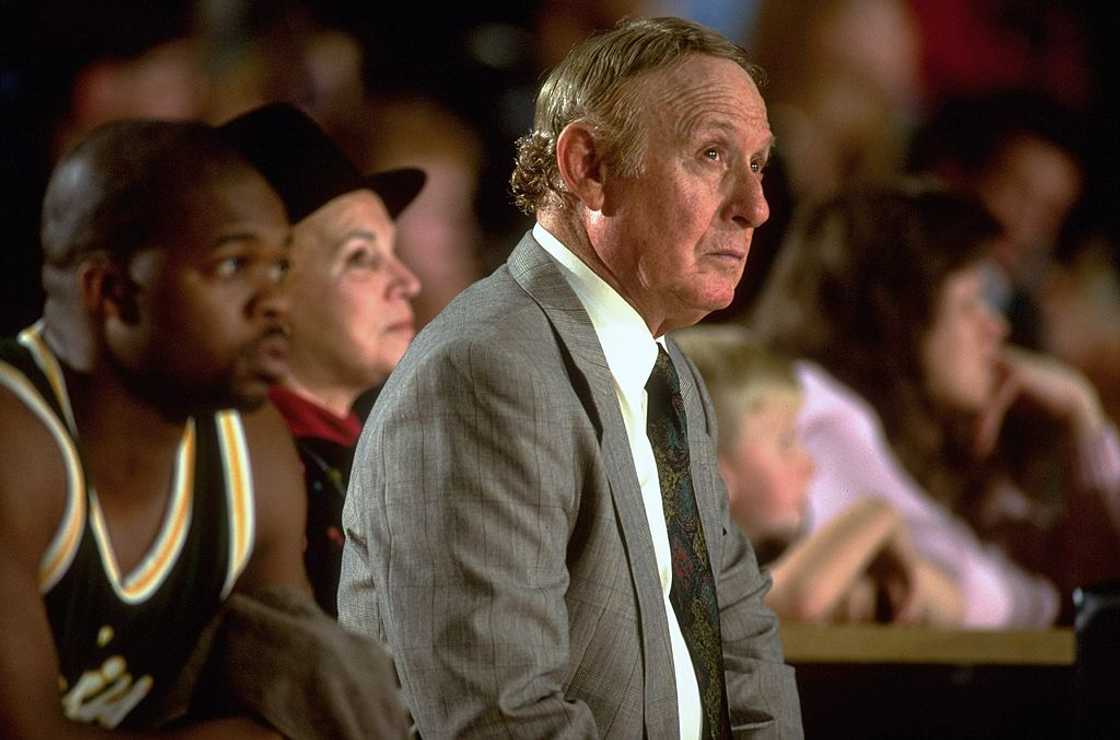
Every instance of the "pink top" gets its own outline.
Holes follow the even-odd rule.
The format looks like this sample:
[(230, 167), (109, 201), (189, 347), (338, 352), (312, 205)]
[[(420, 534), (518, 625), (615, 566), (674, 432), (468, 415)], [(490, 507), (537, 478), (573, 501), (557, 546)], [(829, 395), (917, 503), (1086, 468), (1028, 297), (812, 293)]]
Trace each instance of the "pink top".
[(956, 579), (965, 601), (964, 626), (974, 628), (1043, 627), (1051, 625), (1059, 612), (1059, 591), (1047, 580), (1024, 570), (1009, 560), (996, 546), (982, 543), (967, 524), (925, 494), (896, 459), (885, 438), (879, 418), (867, 402), (813, 363), (797, 362), (797, 373), (806, 398), (797, 422), (803, 443), (814, 459), (817, 473), (810, 485), (810, 530), (815, 530), (863, 496), (881, 496), (898, 511), (909, 526), (916, 550)]

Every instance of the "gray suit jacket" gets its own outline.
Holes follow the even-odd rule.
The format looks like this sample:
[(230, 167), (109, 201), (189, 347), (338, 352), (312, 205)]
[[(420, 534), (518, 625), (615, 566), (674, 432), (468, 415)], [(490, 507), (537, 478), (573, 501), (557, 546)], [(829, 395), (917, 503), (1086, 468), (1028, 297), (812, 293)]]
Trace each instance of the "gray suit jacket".
[[(405, 698), (423, 738), (468, 736), (670, 738), (678, 735), (677, 705), (667, 621), (646, 514), (612, 377), (590, 319), (551, 257), (527, 234), (503, 267), (465, 292), (419, 335), (384, 387), (359, 442), (343, 517), (347, 537), (339, 596), (339, 617), (345, 626), (384, 639), (395, 658)], [(761, 603), (769, 585), (744, 537), (729, 519), (725, 490), (717, 472), (712, 405), (695, 369), (670, 341), (686, 404), (693, 480), (718, 588), (731, 720), (738, 736), (796, 738), (802, 734), (794, 671), (783, 663), (775, 615)]]

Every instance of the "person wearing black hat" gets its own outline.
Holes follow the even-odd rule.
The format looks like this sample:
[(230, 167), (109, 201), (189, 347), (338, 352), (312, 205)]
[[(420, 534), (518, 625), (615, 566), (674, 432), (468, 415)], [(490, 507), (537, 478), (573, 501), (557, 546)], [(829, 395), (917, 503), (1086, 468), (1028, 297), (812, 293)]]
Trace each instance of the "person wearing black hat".
[(289, 374), (270, 391), (270, 398), (284, 416), (294, 436), (304, 465), (309, 500), (306, 564), (320, 607), (334, 616), (343, 542), (341, 512), (361, 423), (351, 407), (360, 394), (384, 381), (403, 355), (415, 332), (410, 301), (419, 292), (419, 281), (394, 255), (395, 217), (416, 197), (426, 180), (423, 171), (409, 167), (362, 176), (326, 134), (307, 116), (287, 104), (272, 104), (254, 110), (222, 126), (223, 133), (259, 168), (284, 200), (293, 224), (292, 268), (286, 281), (291, 302)]

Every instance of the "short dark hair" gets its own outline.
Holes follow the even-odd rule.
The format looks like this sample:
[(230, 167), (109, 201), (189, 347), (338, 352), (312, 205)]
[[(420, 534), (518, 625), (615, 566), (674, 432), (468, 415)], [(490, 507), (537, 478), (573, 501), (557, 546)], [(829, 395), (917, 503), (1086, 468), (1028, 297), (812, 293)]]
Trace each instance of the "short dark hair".
[(510, 182), (515, 204), (529, 216), (544, 207), (564, 204), (564, 192), (556, 160), (556, 141), (563, 129), (574, 121), (583, 120), (592, 127), (603, 143), (607, 158), (624, 176), (638, 173), (644, 151), (644, 138), (638, 128), (638, 89), (631, 83), (642, 74), (672, 68), (691, 54), (725, 59), (740, 65), (756, 82), (761, 83), (761, 71), (749, 62), (746, 51), (717, 32), (692, 22), (674, 17), (622, 20), (614, 29), (592, 36), (572, 49), (548, 77), (538, 93), (533, 131), (518, 141), (515, 168)]
[(41, 238), (46, 263), (57, 268), (73, 267), (91, 254), (102, 253), (119, 262), (125, 262), (144, 247), (156, 246), (160, 238), (173, 233), (191, 213), (191, 202), (198, 192), (241, 169), (252, 171), (248, 163), (209, 126), (199, 123), (134, 120), (109, 123), (96, 129), (62, 159), (50, 178), (43, 204)]

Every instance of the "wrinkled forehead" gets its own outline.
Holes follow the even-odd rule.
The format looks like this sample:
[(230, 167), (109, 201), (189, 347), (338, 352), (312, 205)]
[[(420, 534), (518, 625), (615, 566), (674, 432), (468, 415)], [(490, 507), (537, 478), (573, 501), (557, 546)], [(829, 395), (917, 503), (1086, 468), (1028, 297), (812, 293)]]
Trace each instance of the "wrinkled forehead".
[(665, 132), (677, 138), (687, 137), (700, 126), (713, 123), (742, 127), (760, 135), (769, 135), (770, 130), (766, 106), (755, 82), (744, 68), (731, 60), (693, 54), (669, 68), (650, 72), (637, 79), (639, 104), (649, 112), (652, 125), (664, 127)]

